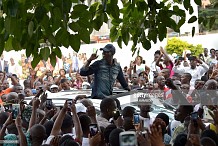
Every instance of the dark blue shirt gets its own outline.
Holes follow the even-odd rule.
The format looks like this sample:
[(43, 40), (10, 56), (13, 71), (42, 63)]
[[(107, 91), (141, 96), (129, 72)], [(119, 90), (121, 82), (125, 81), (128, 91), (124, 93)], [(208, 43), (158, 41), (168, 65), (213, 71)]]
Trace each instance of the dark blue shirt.
[(101, 60), (96, 61), (88, 67), (86, 68), (82, 67), (80, 70), (80, 75), (83, 76), (87, 76), (93, 74), (94, 74), (94, 84), (92, 87), (92, 93), (91, 97), (103, 98), (107, 96), (112, 95), (113, 90), (113, 86), (117, 78), (118, 80), (124, 89), (126, 89), (128, 88), (128, 84), (127, 84), (122, 71), (120, 64), (114, 59), (113, 61), (113, 65), (109, 65), (104, 58)]

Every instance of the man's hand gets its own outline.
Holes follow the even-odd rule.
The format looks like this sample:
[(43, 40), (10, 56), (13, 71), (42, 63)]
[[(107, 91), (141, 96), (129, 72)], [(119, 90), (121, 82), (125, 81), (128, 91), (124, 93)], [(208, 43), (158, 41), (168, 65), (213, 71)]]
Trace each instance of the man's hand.
[(16, 127), (21, 127), (22, 125), (21, 115), (18, 115), (15, 121)]
[(44, 92), (40, 97), (40, 99), (42, 103), (46, 102), (47, 98), (47, 93)]
[(87, 61), (90, 62), (98, 58), (97, 54), (97, 50), (95, 54), (94, 52)]
[(161, 125), (158, 125), (158, 126), (154, 124), (150, 126), (151, 133), (149, 133), (149, 137), (151, 141), (151, 145), (154, 146), (164, 146), (162, 135), (162, 132)]
[(12, 114), (13, 113), (9, 113), (9, 115), (7, 119), (4, 124), (6, 127), (12, 123), (13, 123)]
[(95, 107), (94, 106), (91, 106), (87, 107), (87, 108), (86, 112), (88, 116), (92, 118), (96, 118), (96, 114)]
[(91, 137), (90, 138), (90, 134), (88, 135), (89, 139), (89, 142), (90, 146), (98, 146), (101, 141), (101, 134), (99, 131), (95, 136)]
[(74, 102), (72, 102), (71, 109), (71, 110), (73, 114), (77, 114), (76, 107)]
[(37, 109), (38, 107), (39, 109), (40, 101), (38, 98), (36, 98), (34, 99), (33, 100), (33, 104), (32, 102), (33, 108)]

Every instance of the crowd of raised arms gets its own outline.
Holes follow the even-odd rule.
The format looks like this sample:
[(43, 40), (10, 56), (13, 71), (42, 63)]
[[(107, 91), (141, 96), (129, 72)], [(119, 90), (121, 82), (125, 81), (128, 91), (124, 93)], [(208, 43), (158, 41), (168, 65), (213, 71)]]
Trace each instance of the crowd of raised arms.
[[(72, 56), (57, 59), (57, 63), (54, 68), (48, 63), (41, 62), (41, 65), (33, 69), (31, 66), (31, 59), (22, 58), (20, 67), (11, 57), (10, 63), (1, 56), (0, 67), (0, 146), (110, 146), (162, 146), (166, 145), (179, 146), (218, 146), (218, 50), (205, 48), (203, 53), (198, 56), (194, 56), (189, 50), (184, 51), (183, 56), (171, 57), (162, 47), (154, 53), (152, 64), (146, 64), (142, 57), (150, 58), (146, 54), (142, 54), (129, 63), (129, 66), (121, 67), (118, 61), (125, 58), (112, 58), (117, 51), (113, 45), (109, 44), (101, 48), (103, 59), (97, 60), (98, 56), (94, 53), (87, 59), (84, 53), (82, 59), (74, 53)], [(145, 102), (137, 105), (138, 111), (134, 106), (128, 105), (122, 108), (118, 99), (111, 96), (116, 89), (123, 89), (124, 92), (141, 91), (155, 95), (161, 95), (156, 98), (170, 106), (175, 107), (174, 112), (174, 119), (171, 119), (168, 114), (161, 112), (155, 115), (155, 117), (151, 115), (152, 103)], [(58, 94), (67, 91), (87, 90), (85, 89), (91, 89), (91, 96), (82, 95), (78, 95), (65, 101), (63, 105), (57, 106), (52, 100), (54, 94)], [(100, 108), (98, 112), (93, 104), (93, 99), (100, 100)], [(30, 102), (25, 99), (32, 97)]]

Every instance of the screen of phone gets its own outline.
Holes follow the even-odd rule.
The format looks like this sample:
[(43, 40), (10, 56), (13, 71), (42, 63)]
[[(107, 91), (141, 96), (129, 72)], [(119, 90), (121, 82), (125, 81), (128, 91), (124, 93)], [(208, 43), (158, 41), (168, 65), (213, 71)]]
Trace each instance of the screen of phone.
[(90, 124), (89, 127), (90, 135), (91, 137), (96, 135), (98, 132), (98, 128), (97, 124)]
[(121, 141), (120, 145), (123, 146), (135, 146), (136, 144), (136, 139), (134, 134), (125, 134), (121, 136)]
[(12, 104), (12, 119), (16, 119), (16, 117), (17, 117), (19, 113), (20, 105), (18, 104)]
[(140, 124), (140, 121), (139, 114), (135, 114), (133, 115), (134, 125), (136, 125)]
[(46, 102), (46, 108), (49, 110), (53, 109), (52, 108), (52, 99), (47, 99)]

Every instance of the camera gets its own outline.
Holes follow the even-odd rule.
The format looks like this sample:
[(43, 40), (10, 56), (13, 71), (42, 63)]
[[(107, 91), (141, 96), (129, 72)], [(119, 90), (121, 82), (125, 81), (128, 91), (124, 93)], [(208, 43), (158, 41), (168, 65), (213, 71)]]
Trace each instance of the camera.
[(133, 115), (133, 121), (134, 125), (139, 125), (140, 124), (140, 120), (139, 115), (140, 114), (136, 113), (134, 114)]
[(98, 128), (97, 124), (90, 124), (89, 127), (90, 135), (91, 137), (95, 136), (98, 132), (99, 131)]
[(119, 136), (120, 144), (120, 146), (138, 146), (138, 144), (136, 134), (134, 131), (124, 131), (126, 132), (121, 132)]

